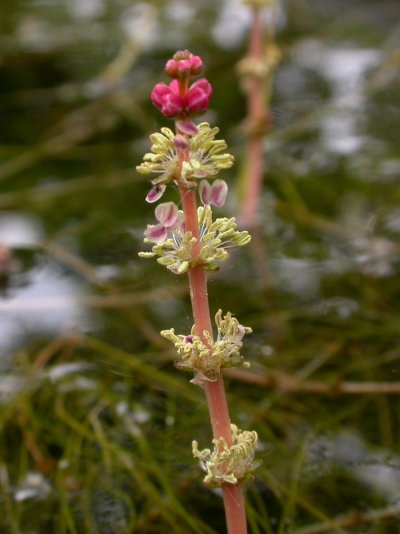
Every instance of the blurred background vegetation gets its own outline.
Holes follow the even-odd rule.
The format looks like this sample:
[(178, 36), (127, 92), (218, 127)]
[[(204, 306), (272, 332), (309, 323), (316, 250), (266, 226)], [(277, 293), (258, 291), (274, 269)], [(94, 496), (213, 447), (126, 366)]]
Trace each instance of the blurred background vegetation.
[[(165, 80), (162, 69), (166, 59), (177, 49), (187, 48), (203, 56), (215, 94), (206, 120), (219, 126), (238, 164), (225, 176), (233, 193), (243, 169), (245, 102), (234, 67), (246, 52), (250, 13), (239, 0), (152, 0), (2, 0), (0, 8), (0, 532), (15, 534), (58, 533), (216, 534), (225, 532), (221, 498), (200, 485), (201, 472), (191, 456), (191, 439), (206, 447), (211, 438), (204, 393), (173, 367), (174, 353), (157, 332), (172, 327), (186, 333), (192, 324), (186, 279), (175, 277), (153, 262), (138, 259), (143, 230), (154, 214), (144, 200), (149, 184), (133, 170), (149, 147), (148, 135), (167, 123), (148, 101), (153, 83)], [(273, 130), (265, 140), (266, 172), (260, 207), (261, 226), (251, 248), (240, 250), (210, 283), (212, 309), (230, 310), (255, 331), (246, 344), (245, 357), (252, 362), (251, 373), (232, 373), (226, 378), (233, 420), (241, 427), (259, 432), (261, 467), (247, 493), (250, 533), (398, 533), (400, 508), (400, 278), (400, 149), (399, 145), (400, 93), (400, 31), (397, 0), (285, 0), (278, 4), (274, 22), (283, 57), (275, 78), (272, 110)], [(232, 194), (225, 213), (234, 214), (238, 207)]]

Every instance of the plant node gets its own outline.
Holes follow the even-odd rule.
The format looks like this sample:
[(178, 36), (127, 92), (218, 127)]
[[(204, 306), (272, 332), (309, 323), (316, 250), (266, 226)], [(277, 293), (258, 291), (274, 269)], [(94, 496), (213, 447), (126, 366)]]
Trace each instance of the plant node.
[(232, 446), (229, 447), (225, 439), (221, 437), (212, 441), (214, 446), (213, 450), (207, 449), (199, 450), (197, 441), (192, 441), (192, 449), (194, 457), (199, 458), (201, 466), (206, 473), (204, 480), (205, 484), (210, 487), (218, 487), (224, 484), (235, 484), (252, 479), (254, 470), (258, 463), (254, 462), (254, 458), (258, 437), (256, 431), (242, 431), (235, 425), (231, 423), (232, 439)]

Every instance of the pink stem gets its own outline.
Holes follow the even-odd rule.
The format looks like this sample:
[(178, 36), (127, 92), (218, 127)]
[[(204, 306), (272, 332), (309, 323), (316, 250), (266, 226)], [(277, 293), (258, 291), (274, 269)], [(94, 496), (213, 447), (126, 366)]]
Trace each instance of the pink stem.
[[(253, 21), (251, 29), (249, 44), (249, 56), (254, 59), (261, 60), (263, 55), (263, 42), (262, 27), (260, 13), (259, 9), (253, 9)], [(254, 76), (251, 81), (250, 96), (248, 103), (248, 111), (250, 116), (257, 118), (265, 111), (265, 105), (262, 92), (263, 85), (263, 81), (261, 77)]]
[[(261, 191), (263, 172), (262, 136), (263, 124), (267, 124), (267, 109), (264, 96), (263, 85), (263, 79), (258, 76), (254, 76), (249, 80), (247, 105), (248, 123), (250, 129), (248, 147), (248, 180), (245, 186), (244, 199), (240, 216), (240, 224), (245, 227), (250, 227), (255, 225), (257, 221), (257, 209)], [(261, 60), (263, 55), (262, 48), (263, 43), (261, 17), (259, 9), (253, 9), (253, 21), (249, 43), (249, 57), (259, 60)]]
[(222, 487), (224, 502), (228, 534), (246, 534), (247, 532), (246, 513), (244, 503), (244, 499), (242, 487), (239, 485), (227, 484)]
[[(233, 445), (230, 424), (230, 420), (222, 373), (217, 380), (213, 382), (205, 381), (204, 385), (214, 437), (216, 439), (223, 437), (229, 446)], [(203, 268), (199, 265), (189, 269), (189, 280), (191, 300), (196, 334), (204, 339), (203, 332), (207, 331), (212, 337), (212, 329), (208, 296), (207, 281), (207, 275)], [(222, 488), (228, 534), (247, 534), (247, 529), (243, 492), (240, 485), (225, 484)], [(192, 251), (193, 257), (196, 258), (200, 250), (199, 228), (197, 214), (197, 202), (195, 190), (187, 189), (180, 185), (179, 189), (185, 218), (185, 230), (191, 232), (198, 240)], [(179, 155), (183, 161), (188, 158), (188, 154), (185, 152)]]
[[(189, 279), (190, 293), (195, 326), (196, 334), (204, 339), (203, 332), (206, 331), (212, 336), (212, 328), (208, 296), (207, 277), (206, 273), (201, 266), (195, 266), (189, 270)], [(229, 415), (222, 374), (221, 374), (216, 382), (205, 381), (205, 390), (209, 407), (211, 421), (215, 438), (223, 436), (229, 446), (232, 444)], [(183, 209), (185, 216), (185, 230), (192, 232), (193, 235), (199, 238), (199, 229), (197, 215), (197, 203), (195, 190), (190, 190), (180, 187), (180, 191)], [(200, 245), (199, 240), (193, 248), (193, 254), (195, 258), (199, 251)]]
[(241, 213), (239, 220), (242, 227), (250, 228), (255, 226), (257, 222), (257, 210), (261, 193), (263, 173), (263, 160), (262, 139), (259, 137), (251, 137), (248, 143), (248, 180), (245, 187), (245, 195), (242, 206)]

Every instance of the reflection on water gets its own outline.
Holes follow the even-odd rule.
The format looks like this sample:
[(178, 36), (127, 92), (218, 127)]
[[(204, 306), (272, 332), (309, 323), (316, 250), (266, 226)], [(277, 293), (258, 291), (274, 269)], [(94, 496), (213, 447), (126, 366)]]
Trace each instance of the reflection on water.
[(0, 302), (0, 365), (3, 369), (11, 363), (10, 354), (24, 344), (31, 336), (50, 335), (57, 335), (71, 329), (82, 328), (85, 323), (85, 316), (83, 311), (76, 301), (76, 297), (81, 294), (84, 289), (83, 285), (71, 276), (64, 273), (56, 265), (46, 261), (40, 266), (40, 261), (32, 268), (25, 269), (18, 259), (13, 259), (17, 250), (27, 250), (29, 254), (35, 255), (35, 251), (39, 249), (43, 231), (37, 222), (26, 217), (14, 214), (3, 214), (0, 218), (0, 243), (8, 249), (11, 256), (10, 261), (15, 264), (15, 274)]
[(330, 94), (329, 105), (331, 109), (327, 116), (322, 118), (320, 125), (321, 129), (321, 139), (325, 150), (340, 154), (349, 155), (360, 149), (370, 140), (360, 132), (363, 122), (367, 100), (365, 92), (365, 81), (369, 71), (378, 65), (381, 59), (380, 51), (371, 49), (357, 49), (349, 47), (344, 48), (328, 48), (320, 41), (305, 40), (296, 50), (296, 55), (298, 63), (308, 69), (314, 69), (321, 73), (329, 84)]
[(216, 23), (211, 31), (214, 39), (218, 45), (224, 48), (235, 48), (243, 40), (250, 25), (251, 17), (249, 10), (246, 8), (240, 0), (225, 0), (222, 4), (222, 8)]
[(76, 299), (84, 290), (83, 286), (70, 277), (62, 274), (55, 268), (48, 264), (40, 268), (36, 268), (24, 273), (24, 286), (13, 289), (8, 297), (1, 299), (0, 304), (0, 353), (4, 356), (25, 343), (31, 336), (50, 335), (56, 335), (66, 331), (84, 328), (85, 322), (84, 313)]
[(321, 476), (338, 466), (346, 468), (350, 475), (375, 491), (391, 504), (400, 503), (400, 457), (386, 450), (375, 451), (369, 448), (360, 435), (350, 431), (346, 431), (335, 437), (320, 436), (311, 442), (309, 446), (305, 468), (306, 475)]
[(106, 8), (106, 4), (105, 0), (72, 0), (67, 4), (67, 8), (71, 11), (72, 16), (77, 19), (84, 21), (85, 19), (89, 19), (98, 17), (104, 14)]
[(3, 246), (12, 248), (23, 247), (33, 247), (39, 244), (40, 240), (43, 236), (43, 230), (38, 220), (30, 218), (26, 216), (11, 212), (0, 214), (0, 244)]
[(15, 490), (14, 494), (14, 498), (17, 502), (21, 502), (30, 499), (45, 499), (49, 494), (51, 490), (50, 484), (42, 474), (33, 472), (28, 472), (17, 488)]

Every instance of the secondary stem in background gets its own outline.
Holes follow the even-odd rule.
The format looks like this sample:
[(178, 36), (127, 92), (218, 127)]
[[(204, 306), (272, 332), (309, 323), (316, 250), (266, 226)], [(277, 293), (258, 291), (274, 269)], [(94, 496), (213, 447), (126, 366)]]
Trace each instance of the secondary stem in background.
[(240, 223), (243, 227), (255, 227), (258, 222), (258, 207), (260, 198), (264, 168), (263, 146), (263, 139), (270, 128), (270, 103), (272, 74), (278, 62), (280, 54), (273, 40), (273, 32), (271, 26), (268, 30), (268, 44), (264, 51), (264, 40), (260, 6), (252, 6), (252, 13), (253, 17), (248, 49), (248, 55), (239, 63), (239, 72), (243, 80), (243, 85), (247, 98), (247, 109), (246, 132), (248, 137), (245, 175), (241, 184)]

